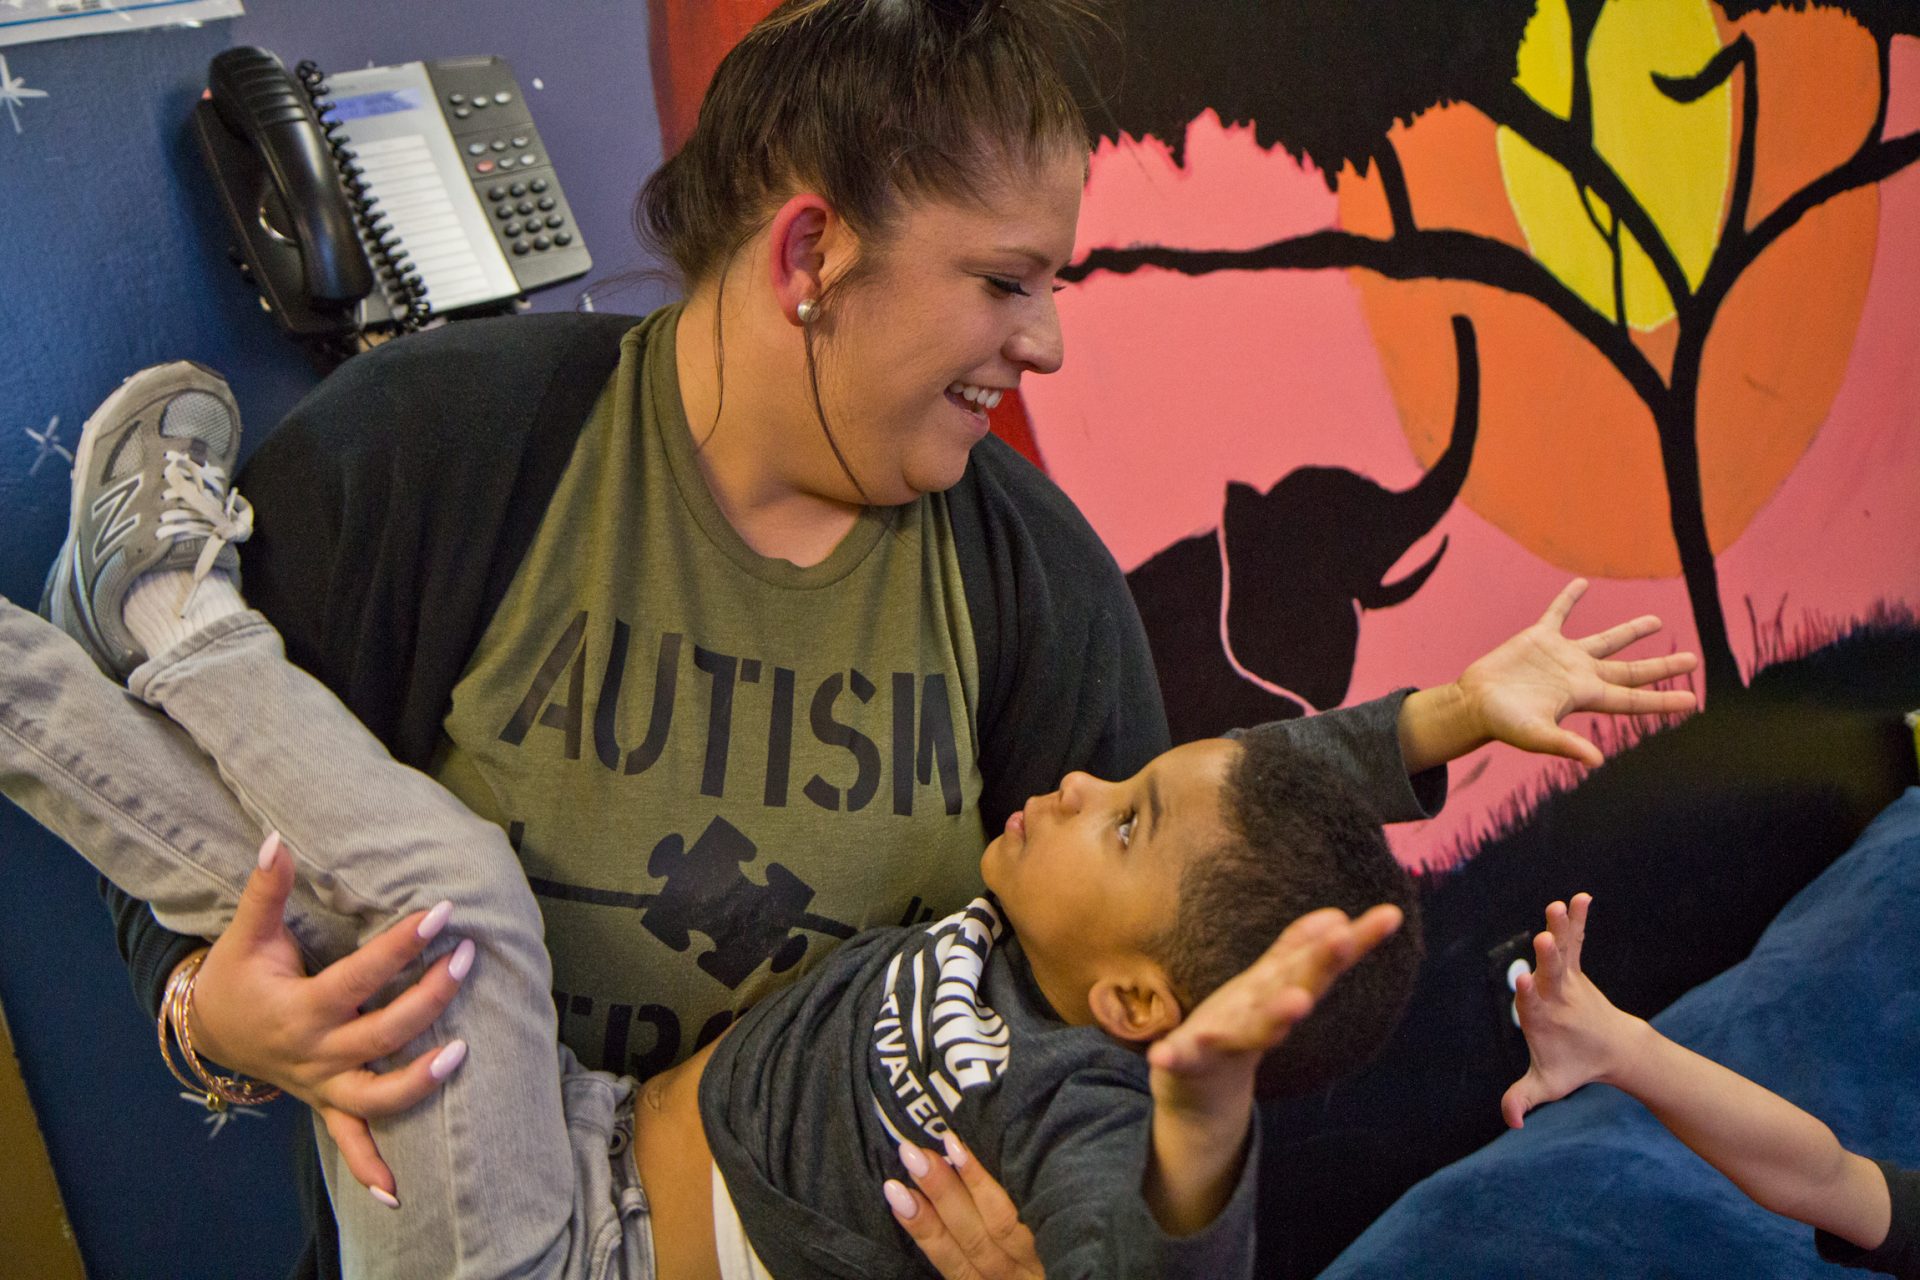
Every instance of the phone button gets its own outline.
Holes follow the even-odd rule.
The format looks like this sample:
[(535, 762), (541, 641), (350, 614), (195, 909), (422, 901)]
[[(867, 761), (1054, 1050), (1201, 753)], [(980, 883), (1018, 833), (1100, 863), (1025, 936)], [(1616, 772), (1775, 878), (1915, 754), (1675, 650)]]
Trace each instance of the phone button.
[(456, 119), (466, 119), (470, 117), (472, 113), (471, 108), (464, 106), (455, 108), (453, 113)]
[(463, 93), (455, 92), (448, 95), (448, 102), (452, 105), (457, 107), (466, 103), (466, 97)]
[(494, 94), (492, 99), (495, 104), (504, 106), (512, 102), (513, 94), (503, 91)]
[(551, 247), (552, 242), (548, 236), (540, 235), (533, 240), (533, 245), (536, 250), (544, 251)]
[(508, 190), (499, 186), (494, 186), (488, 190), (488, 199), (493, 202), (498, 202), (506, 198)]
[(530, 145), (530, 141), (528, 137), (524, 136), (516, 136), (512, 138), (512, 146), (516, 148), (524, 148)]
[(553, 237), (555, 244), (563, 247), (572, 243), (573, 239), (573, 235), (569, 232), (561, 231)]
[(554, 198), (550, 196), (544, 196), (537, 202), (537, 206), (540, 210), (545, 211), (553, 210), (556, 206), (556, 202)]
[(470, 155), (477, 156), (483, 155), (488, 149), (486, 143), (475, 142), (467, 145), (466, 149)]
[(496, 162), (490, 158), (478, 160), (474, 167), (477, 173), (488, 174), (494, 172), (497, 167)]
[(510, 219), (515, 216), (515, 210), (512, 206), (505, 204), (499, 204), (494, 211), (496, 217), (502, 220)]
[(564, 225), (565, 219), (560, 214), (549, 214), (545, 220), (545, 225), (550, 229), (557, 229)]
[(522, 197), (528, 193), (528, 188), (526, 183), (514, 182), (509, 189), (510, 194), (516, 198)]
[(535, 178), (529, 185), (531, 190), (536, 193), (546, 192), (549, 185), (546, 179), (542, 178)]
[(520, 240), (513, 243), (511, 247), (513, 253), (517, 256), (524, 256), (529, 252), (530, 247), (526, 241)]
[(523, 166), (531, 166), (538, 163), (538, 157), (532, 153), (526, 153), (519, 156), (519, 163)]
[(509, 238), (518, 237), (522, 232), (523, 228), (521, 223), (517, 221), (512, 221), (505, 224), (501, 229), (503, 235)]

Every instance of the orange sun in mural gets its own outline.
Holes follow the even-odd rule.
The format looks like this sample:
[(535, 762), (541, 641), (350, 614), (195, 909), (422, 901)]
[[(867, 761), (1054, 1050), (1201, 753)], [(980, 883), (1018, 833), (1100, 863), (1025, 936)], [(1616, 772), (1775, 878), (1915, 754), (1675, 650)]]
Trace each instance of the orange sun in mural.
[[(1444, 317), (1463, 311), (1479, 326), (1484, 393), (1474, 464), (1460, 500), (1543, 558), (1570, 571), (1612, 577), (1669, 577), (1681, 569), (1669, 517), (1668, 481), (1651, 405), (1594, 346), (1530, 298), (1471, 283), (1393, 281), (1353, 271), (1413, 452), (1428, 466), (1445, 450), (1453, 418), (1454, 353)], [(1741, 35), (1750, 39), (1767, 76), (1759, 91), (1747, 224), (1752, 226), (1808, 181), (1849, 157), (1875, 122), (1878, 86), (1874, 38), (1842, 13), (1769, 11), (1730, 24), (1705, 0), (1614, 0), (1593, 31), (1586, 68), (1595, 148), (1641, 202), (1690, 287), (1699, 287), (1728, 223), (1742, 138), (1738, 76), (1689, 103), (1657, 91), (1654, 76), (1688, 77)], [(1702, 503), (1713, 552), (1733, 544), (1795, 465), (1819, 429), (1844, 374), (1871, 277), (1879, 219), (1877, 190), (1869, 185), (1815, 207), (1732, 283), (1693, 374)], [(1436, 108), (1393, 132), (1419, 226), (1463, 230), (1526, 250), (1584, 302), (1623, 330), (1676, 396), (1689, 393), (1673, 366), (1683, 319), (1633, 232), (1557, 164), (1471, 107)], [(1565, 0), (1542, 0), (1520, 48), (1518, 84), (1540, 106), (1565, 120), (1574, 104)], [(1341, 226), (1367, 236), (1391, 233), (1390, 213), (1379, 179), (1344, 173), (1339, 185)]]

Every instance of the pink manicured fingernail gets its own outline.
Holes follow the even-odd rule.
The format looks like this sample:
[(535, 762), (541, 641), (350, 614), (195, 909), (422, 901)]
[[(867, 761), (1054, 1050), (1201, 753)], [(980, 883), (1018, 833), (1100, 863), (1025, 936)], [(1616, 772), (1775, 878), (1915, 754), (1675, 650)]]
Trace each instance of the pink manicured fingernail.
[(931, 1165), (925, 1154), (912, 1144), (903, 1142), (900, 1146), (898, 1152), (901, 1162), (916, 1179), (925, 1177), (930, 1170)]
[(890, 1206), (896, 1215), (903, 1219), (910, 1220), (918, 1214), (918, 1205), (914, 1198), (903, 1185), (894, 1180), (889, 1179), (883, 1185), (883, 1191)]
[(378, 1187), (369, 1187), (369, 1192), (378, 1202), (390, 1209), (399, 1209), (401, 1203), (395, 1196)]
[(967, 1159), (965, 1151), (953, 1134), (949, 1132), (942, 1138), (947, 1159), (950, 1165), (957, 1170), (964, 1167)]
[(445, 926), (449, 920), (453, 909), (450, 901), (442, 900), (431, 909), (417, 927), (417, 935), (422, 940), (432, 940)]
[(430, 1065), (430, 1075), (437, 1081), (443, 1081), (455, 1071), (463, 1062), (467, 1052), (467, 1044), (462, 1040), (456, 1040), (450, 1043), (437, 1054)]
[(270, 832), (260, 848), (258, 860), (259, 869), (264, 872), (270, 870), (282, 847), (282, 839), (278, 832)]
[(449, 974), (456, 981), (463, 981), (471, 969), (475, 958), (475, 945), (472, 939), (465, 939), (458, 946), (453, 954), (449, 966)]

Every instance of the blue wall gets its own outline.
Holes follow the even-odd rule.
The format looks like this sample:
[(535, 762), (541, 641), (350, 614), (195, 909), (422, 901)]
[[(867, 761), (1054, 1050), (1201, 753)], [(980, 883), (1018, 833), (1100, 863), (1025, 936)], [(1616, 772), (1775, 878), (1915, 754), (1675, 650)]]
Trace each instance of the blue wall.
[[(249, 0), (247, 17), (205, 26), (89, 37), (3, 48), (13, 77), (50, 95), (18, 106), (19, 133), (0, 109), (0, 409), (0, 595), (31, 604), (63, 533), (68, 499), (66, 460), (53, 456), (32, 471), (39, 449), (27, 435), (59, 416), (57, 439), (70, 448), (90, 410), (130, 371), (165, 359), (194, 358), (226, 373), (249, 420), (253, 444), (317, 378), (303, 354), (281, 337), (226, 259), (226, 236), (186, 123), (210, 58), (230, 44), (255, 44), (334, 68), (476, 53), (506, 56), (522, 83), (597, 267), (589, 278), (535, 295), (537, 310), (573, 307), (581, 289), (651, 264), (632, 243), (628, 208), (639, 183), (661, 158), (648, 66), (646, 6), (602, 0), (467, 0), (454, 5)], [(275, 1104), (267, 1121), (238, 1119), (214, 1142), (158, 1061), (151, 1028), (133, 1002), (89, 868), (11, 806), (0, 800), (0, 993), (91, 1277), (273, 1276), (282, 1273), (296, 1250), (297, 1225), (286, 1165), (291, 1102)], [(599, 309), (643, 310), (663, 297), (657, 284), (599, 294)]]

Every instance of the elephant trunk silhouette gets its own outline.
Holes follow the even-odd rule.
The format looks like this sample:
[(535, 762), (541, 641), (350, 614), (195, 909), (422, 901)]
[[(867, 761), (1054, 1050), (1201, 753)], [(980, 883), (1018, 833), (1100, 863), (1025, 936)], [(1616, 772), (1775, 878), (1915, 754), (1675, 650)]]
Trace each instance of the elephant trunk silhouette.
[(1402, 557), (1440, 522), (1459, 494), (1467, 475), (1479, 424), (1479, 366), (1475, 328), (1467, 316), (1452, 317), (1458, 369), (1452, 437), (1436, 464), (1410, 488), (1398, 492), (1342, 467), (1303, 467), (1289, 473), (1264, 494), (1242, 483), (1229, 483), (1220, 530), (1176, 543), (1129, 574), (1155, 656), (1176, 740), (1219, 733), (1230, 727), (1303, 713), (1301, 701), (1323, 710), (1343, 703), (1351, 682), (1361, 609), (1382, 610), (1406, 602), (1426, 583), (1446, 551), (1446, 538), (1421, 565), (1394, 582), (1385, 576)]
[(1396, 492), (1343, 468), (1309, 467), (1290, 472), (1263, 496), (1245, 485), (1229, 485), (1223, 523), (1229, 590), (1226, 629), (1234, 656), (1252, 674), (1297, 693), (1321, 709), (1342, 703), (1350, 683), (1359, 627), (1359, 609), (1385, 609), (1405, 602), (1426, 583), (1446, 550), (1447, 539), (1417, 568), (1396, 582), (1385, 580), (1391, 567), (1436, 526), (1457, 497), (1467, 475), (1479, 420), (1479, 367), (1475, 329), (1466, 316), (1452, 318), (1458, 369), (1452, 439), (1436, 465), (1408, 490)]

